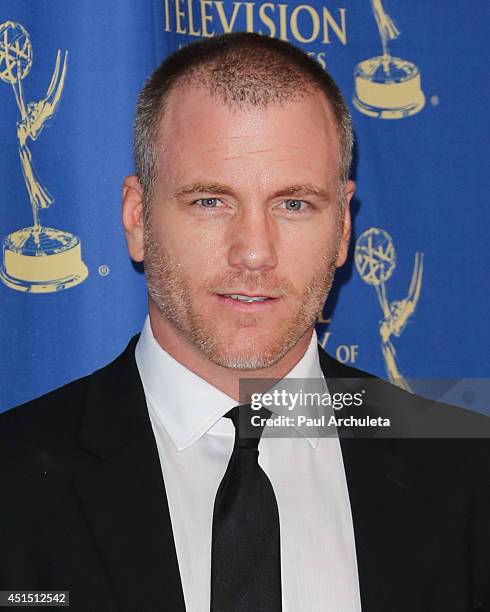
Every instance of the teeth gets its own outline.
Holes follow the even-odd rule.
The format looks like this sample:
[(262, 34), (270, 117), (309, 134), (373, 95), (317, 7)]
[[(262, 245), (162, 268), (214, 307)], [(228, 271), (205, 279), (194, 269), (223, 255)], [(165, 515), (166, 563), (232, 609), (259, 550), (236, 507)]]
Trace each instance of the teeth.
[(248, 296), (237, 294), (232, 294), (225, 296), (239, 301), (248, 302), (262, 302), (270, 298), (267, 297), (257, 296)]

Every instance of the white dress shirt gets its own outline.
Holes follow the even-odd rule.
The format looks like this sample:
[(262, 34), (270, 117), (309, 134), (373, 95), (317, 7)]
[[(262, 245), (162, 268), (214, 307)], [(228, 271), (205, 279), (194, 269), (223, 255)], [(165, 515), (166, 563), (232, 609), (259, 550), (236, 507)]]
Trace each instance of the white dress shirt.
[[(155, 341), (148, 316), (135, 350), (136, 361), (143, 384), (151, 422), (158, 449), (168, 501), (186, 608), (187, 612), (209, 612), (210, 594), (212, 519), (215, 496), (233, 450), (234, 430), (232, 422), (222, 416), (238, 403), (174, 359)], [(265, 437), (265, 432), (259, 443), (259, 462), (273, 485), (279, 507), (283, 612), (357, 612), (361, 609), (353, 525), (339, 438)], [(315, 331), (303, 357), (289, 373), (287, 377), (324, 379), (318, 358), (317, 337)]]

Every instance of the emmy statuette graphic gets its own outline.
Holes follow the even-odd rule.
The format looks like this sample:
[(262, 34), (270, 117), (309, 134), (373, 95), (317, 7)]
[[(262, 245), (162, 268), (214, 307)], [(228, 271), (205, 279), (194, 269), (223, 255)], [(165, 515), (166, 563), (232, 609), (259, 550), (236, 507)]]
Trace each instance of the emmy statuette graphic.
[(357, 110), (366, 115), (382, 119), (400, 119), (416, 114), (425, 106), (425, 97), (421, 87), (421, 76), (418, 68), (414, 63), (391, 55), (388, 46), (388, 42), (399, 37), (400, 31), (391, 17), (385, 11), (381, 0), (372, 0), (372, 7), (380, 35), (382, 47), (382, 55), (363, 60), (356, 67), (354, 72), (355, 88), (353, 103)]
[(421, 293), (423, 266), (423, 254), (416, 252), (412, 276), (407, 297), (402, 300), (389, 302), (386, 290), (386, 283), (391, 277), (396, 267), (396, 253), (391, 236), (383, 229), (372, 227), (361, 234), (356, 243), (355, 250), (355, 265), (360, 276), (365, 283), (374, 286), (383, 314), (383, 318), (380, 322), (381, 347), (388, 376), (391, 382), (408, 391), (412, 391), (408, 382), (401, 373), (397, 364), (395, 348), (391, 341), (392, 335), (399, 338), (409, 318), (415, 311)]
[(57, 291), (78, 285), (86, 279), (89, 271), (82, 260), (80, 239), (74, 234), (41, 225), (39, 210), (49, 208), (55, 200), (36, 176), (31, 152), (27, 145), (29, 140), (36, 141), (43, 129), (54, 116), (60, 101), (65, 81), (67, 68), (67, 51), (61, 63), (61, 52), (58, 50), (52, 78), (45, 97), (37, 102), (25, 102), (22, 81), (29, 74), (32, 64), (32, 47), (28, 33), (22, 25), (9, 21), (0, 24), (0, 79), (11, 85), (21, 117), (17, 122), (17, 132), (19, 156), (33, 215), (33, 225), (10, 233), (3, 239), (3, 258), (0, 277), (4, 284), (13, 289), (26, 292), (43, 293)]

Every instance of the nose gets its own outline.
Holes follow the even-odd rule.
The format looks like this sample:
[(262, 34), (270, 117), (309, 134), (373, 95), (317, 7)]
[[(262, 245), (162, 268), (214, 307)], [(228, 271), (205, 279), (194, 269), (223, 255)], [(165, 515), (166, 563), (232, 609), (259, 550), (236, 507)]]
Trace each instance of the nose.
[(265, 210), (255, 208), (242, 212), (230, 227), (230, 246), (228, 256), (228, 262), (231, 267), (242, 267), (250, 271), (267, 270), (277, 266), (277, 237), (274, 222)]

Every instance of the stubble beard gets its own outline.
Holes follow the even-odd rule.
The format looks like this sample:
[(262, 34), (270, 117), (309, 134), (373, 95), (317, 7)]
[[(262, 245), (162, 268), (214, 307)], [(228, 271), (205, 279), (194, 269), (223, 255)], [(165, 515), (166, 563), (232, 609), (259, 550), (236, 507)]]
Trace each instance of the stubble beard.
[[(205, 292), (220, 293), (220, 288), (246, 287), (248, 291), (269, 290), (292, 302), (289, 315), (273, 322), (277, 330), (270, 336), (265, 333), (265, 339), (251, 332), (244, 345), (239, 349), (233, 348), (230, 337), (224, 337), (219, 318), (211, 312), (200, 309), (199, 300), (192, 298), (189, 282), (180, 265), (154, 236), (150, 227), (150, 223), (146, 223), (144, 236), (145, 254), (145, 274), (149, 296), (161, 314), (213, 363), (226, 368), (242, 370), (258, 370), (271, 367), (281, 359), (313, 326), (322, 309), (333, 283), (340, 237), (338, 233), (335, 249), (321, 256), (302, 297), (287, 280), (278, 281), (277, 277), (274, 283), (264, 274), (236, 272), (226, 274), (205, 283)], [(237, 313), (237, 330), (253, 330), (260, 322), (263, 317), (245, 313)]]

